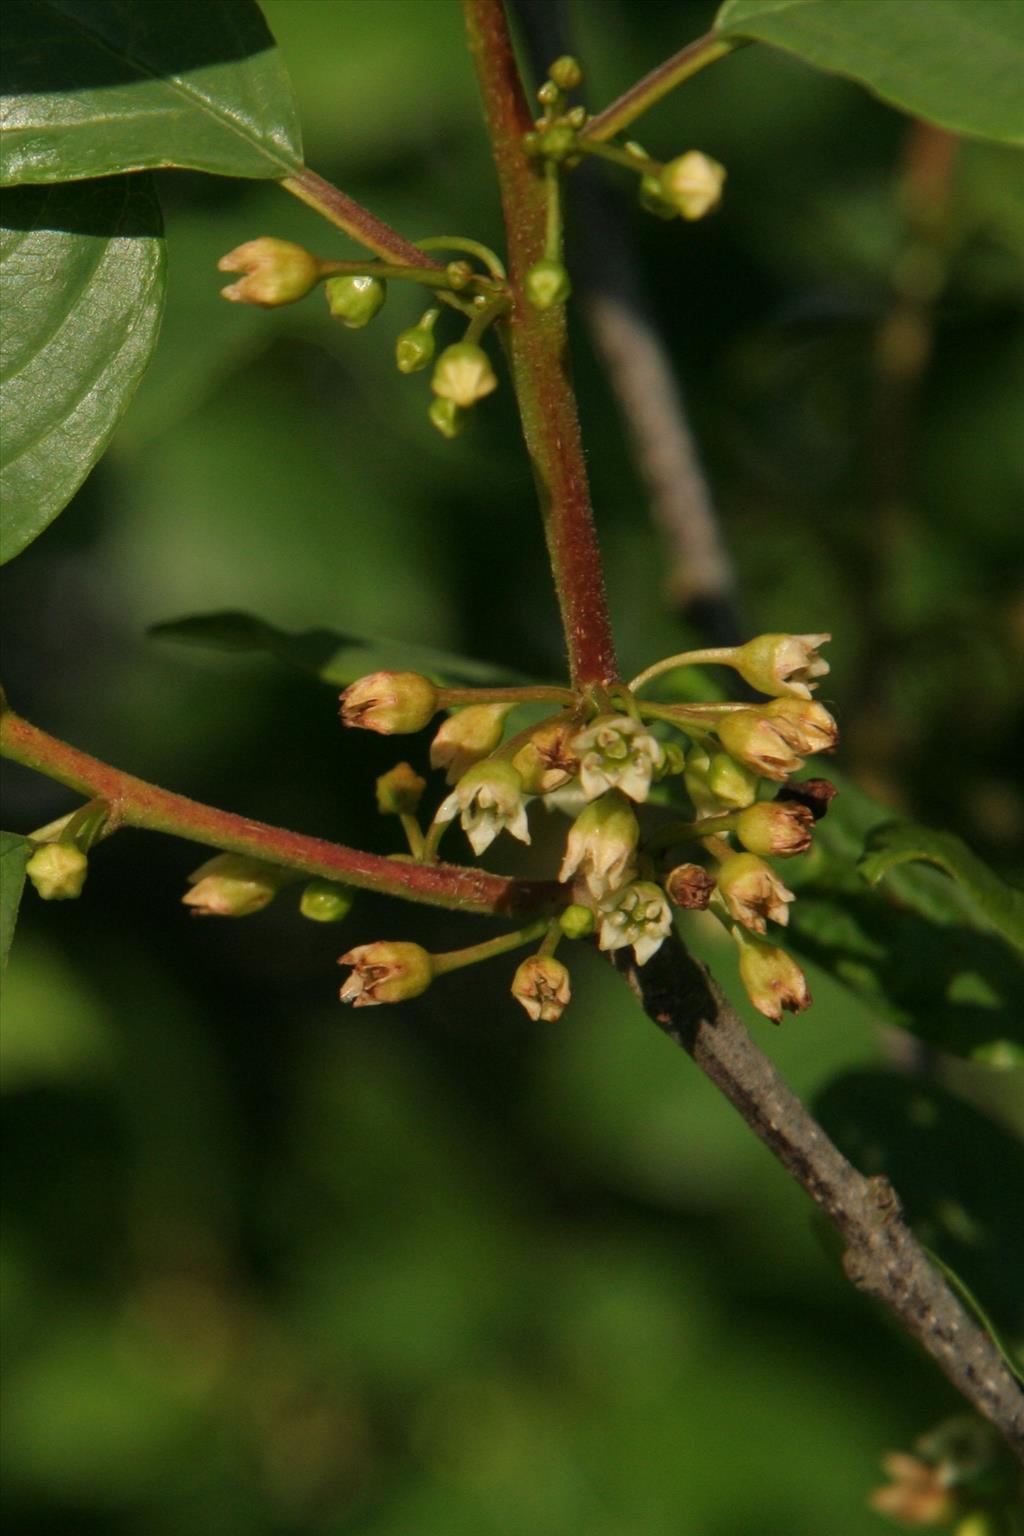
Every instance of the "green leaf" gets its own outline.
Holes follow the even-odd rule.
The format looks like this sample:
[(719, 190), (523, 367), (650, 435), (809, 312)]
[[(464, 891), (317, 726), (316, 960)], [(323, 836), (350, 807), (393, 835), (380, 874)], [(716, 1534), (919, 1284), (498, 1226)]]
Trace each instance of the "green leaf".
[(0, 970), (5, 969), (13, 937), (25, 878), (25, 867), (31, 852), (31, 846), (27, 840), (15, 834), (4, 831), (0, 833)]
[(5, 319), (0, 368), (3, 420), (1, 558), (8, 561), (36, 538), (66, 505), (104, 449), (149, 360), (157, 339), (164, 295), (164, 253), (159, 212), (148, 177), (132, 177), (54, 187), (23, 187), (5, 193), (0, 246), (0, 297)]
[(727, 36), (760, 40), (793, 53), (806, 62), (856, 80), (890, 104), (956, 132), (1024, 146), (1024, 0), (725, 0), (716, 19), (715, 30)]
[(841, 791), (817, 829), (814, 847), (805, 858), (788, 862), (785, 876), (800, 898), (793, 904), (787, 941), (798, 953), (822, 966), (890, 1023), (907, 1029), (936, 1046), (990, 1066), (1006, 1069), (1024, 1065), (1024, 1019), (1017, 1000), (1024, 991), (1024, 971), (1017, 956), (993, 930), (987, 910), (971, 886), (925, 864), (907, 862), (890, 869), (883, 884), (868, 889), (857, 869), (866, 847), (892, 820), (892, 811), (830, 770)]
[(987, 919), (1013, 944), (1024, 950), (1024, 893), (1007, 885), (955, 835), (922, 827), (910, 822), (893, 822), (872, 832), (867, 843), (868, 852), (858, 865), (861, 875), (874, 886), (895, 867), (911, 861), (920, 861), (933, 864), (964, 884)]
[(451, 686), (500, 686), (520, 684), (529, 680), (509, 669), (427, 647), (393, 640), (361, 638), (323, 629), (291, 634), (253, 616), (234, 611), (193, 616), (152, 626), (148, 632), (155, 638), (177, 641), (217, 650), (245, 653), (261, 652), (314, 675), (333, 687), (343, 687), (358, 678), (376, 670), (412, 670), (426, 674), (438, 683)]
[(239, 177), (282, 177), (301, 165), (302, 149), (295, 104), (287, 73), (257, 5), (249, 0), (177, 0), (7, 0), (3, 73), (3, 184), (76, 180), (132, 170), (173, 166)]

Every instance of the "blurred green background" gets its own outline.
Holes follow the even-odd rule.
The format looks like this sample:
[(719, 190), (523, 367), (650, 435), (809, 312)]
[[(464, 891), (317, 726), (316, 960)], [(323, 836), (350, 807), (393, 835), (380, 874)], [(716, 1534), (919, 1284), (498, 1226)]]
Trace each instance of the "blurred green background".
[[(363, 898), (342, 930), (302, 922), (287, 898), (245, 923), (190, 922), (178, 901), (199, 850), (127, 832), (99, 849), (81, 902), (45, 908), (28, 893), (5, 990), (7, 1217), (3, 1255), (6, 1481), (11, 1527), (22, 1533), (427, 1536), (859, 1536), (888, 1528), (863, 1505), (880, 1457), (958, 1407), (940, 1374), (849, 1288), (807, 1205), (735, 1115), (588, 952), (575, 965), (573, 1008), (559, 1026), (532, 1027), (508, 996), (506, 966), (457, 976), (400, 1010), (343, 1012), (336, 1001), (340, 950), (383, 935), (449, 948), (483, 935), (478, 921)], [(663, 157), (698, 146), (729, 166), (724, 209), (696, 228), (631, 216), (643, 274), (685, 389), (739, 577), (748, 628), (834, 632), (828, 701), (845, 728), (844, 768), (895, 807), (957, 831), (1011, 880), (1024, 870), (1024, 584), (1024, 172), (1019, 155), (961, 144), (941, 220), (907, 216), (908, 122), (855, 87), (752, 47), (689, 85), (644, 121), (644, 144)], [(453, 445), (426, 423), (427, 382), (394, 373), (391, 340), (423, 307), (394, 285), (383, 317), (359, 334), (331, 326), (319, 299), (271, 314), (222, 303), (216, 258), (244, 239), (271, 233), (344, 257), (352, 246), (274, 188), (163, 174), (171, 287), (160, 350), (109, 452), (60, 521), (3, 573), (6, 683), (15, 705), (50, 730), (135, 773), (257, 818), (388, 851), (394, 835), (372, 815), (372, 778), (396, 759), (387, 742), (342, 735), (324, 685), (255, 657), (223, 656), (147, 638), (147, 625), (212, 609), (243, 608), (292, 630), (318, 626), (429, 643), (550, 677), (563, 666), (533, 492), (506, 385)], [(914, 1052), (824, 974), (810, 1015), (755, 1033), (848, 1149), (895, 1176), (927, 1241), (937, 1233), (1011, 1337), (1022, 1338), (1020, 1078)], [(454, 231), (500, 245), (499, 213), (455, 0), (267, 0), (303, 111), (309, 163), (413, 237)], [(606, 385), (581, 328), (575, 356), (602, 541), (625, 674), (692, 639), (664, 603), (664, 562)], [(709, 4), (590, 0), (573, 11), (592, 101), (604, 101), (710, 23)], [(902, 411), (892, 409), (878, 357), (908, 303), (925, 352)], [(6, 824), (26, 832), (71, 807), (58, 787), (11, 769)], [(696, 922), (689, 937), (728, 981), (730, 955)], [(530, 855), (550, 868), (556, 829)]]

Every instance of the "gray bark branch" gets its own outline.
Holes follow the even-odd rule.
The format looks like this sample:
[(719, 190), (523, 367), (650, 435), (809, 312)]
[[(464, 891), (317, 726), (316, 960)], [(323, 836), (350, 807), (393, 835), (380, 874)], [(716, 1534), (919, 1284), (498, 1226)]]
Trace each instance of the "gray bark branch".
[(1020, 1460), (1024, 1463), (1024, 1393), (990, 1336), (973, 1318), (927, 1256), (905, 1220), (897, 1194), (885, 1177), (865, 1178), (838, 1149), (757, 1045), (710, 975), (673, 936), (643, 968), (635, 966), (628, 951), (616, 951), (615, 961), (648, 1016), (695, 1061), (792, 1177), (806, 1190), (845, 1242), (844, 1269), (851, 1283), (889, 1308), (901, 1324), (933, 1358), (960, 1393), (999, 1430)]

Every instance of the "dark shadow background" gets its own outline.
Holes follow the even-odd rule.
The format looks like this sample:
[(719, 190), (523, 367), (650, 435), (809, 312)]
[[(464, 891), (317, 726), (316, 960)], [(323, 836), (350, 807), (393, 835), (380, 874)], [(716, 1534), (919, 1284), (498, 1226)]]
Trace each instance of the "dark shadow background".
[[(574, 966), (574, 1005), (559, 1027), (531, 1027), (507, 995), (507, 967), (455, 976), (404, 1009), (343, 1014), (336, 1001), (340, 951), (385, 934), (448, 949), (483, 934), (478, 922), (363, 898), (342, 930), (302, 922), (287, 898), (245, 923), (188, 921), (178, 899), (199, 852), (129, 831), (99, 849), (81, 902), (45, 908), (28, 893), (6, 987), (7, 1233), (3, 1249), (7, 1486), (12, 1528), (31, 1536), (204, 1535), (631, 1536), (860, 1536), (886, 1526), (863, 1508), (880, 1456), (958, 1406), (943, 1379), (847, 1286), (805, 1203), (732, 1113), (588, 953)], [(948, 213), (922, 245), (906, 214), (907, 121), (854, 87), (753, 47), (695, 81), (643, 123), (644, 144), (663, 158), (699, 146), (729, 166), (723, 210), (693, 228), (634, 216), (643, 273), (687, 395), (754, 630), (833, 631), (829, 701), (845, 727), (844, 767), (895, 807), (957, 831), (1011, 879), (1023, 870), (1022, 311), (1024, 296), (1024, 173), (1019, 155), (965, 142), (952, 168)], [(272, 314), (223, 304), (215, 265), (223, 251), (264, 232), (347, 257), (351, 247), (273, 187), (162, 174), (171, 293), (159, 353), (107, 455), (63, 517), (3, 574), (6, 685), (17, 708), (88, 751), (196, 797), (294, 828), (390, 851), (393, 830), (373, 817), (372, 779), (399, 755), (386, 742), (340, 735), (330, 690), (272, 663), (147, 640), (151, 623), (234, 606), (294, 630), (322, 626), (439, 645), (546, 676), (561, 670), (559, 634), (530, 481), (506, 384), (454, 445), (429, 428), (427, 378), (396, 375), (391, 340), (423, 307), (393, 286), (384, 314), (364, 333), (332, 327), (319, 298)], [(297, 84), (310, 164), (410, 235), (461, 232), (500, 244), (497, 205), (457, 8), (446, 0), (272, 0), (265, 8)], [(904, 1170), (919, 1211), (984, 1258), (1007, 1328), (1024, 1330), (1005, 1259), (1013, 1212), (998, 1170), (1019, 1154), (1019, 1078), (939, 1061), (942, 1088), (890, 1072), (891, 1038), (835, 981), (814, 974), (815, 1010), (760, 1038), (801, 1093), (820, 1094), (865, 1161)], [(575, 359), (609, 585), (626, 674), (690, 640), (663, 603), (664, 565), (601, 373), (581, 332)], [(709, 5), (598, 0), (575, 11), (591, 99), (601, 103), (710, 23)], [(902, 411), (890, 409), (878, 348), (916, 258), (935, 274), (917, 317), (928, 355)], [(58, 787), (9, 770), (6, 823), (26, 832), (71, 807)], [(955, 1116), (956, 1158), (921, 1157), (912, 1129)], [(692, 942), (729, 980), (731, 957), (696, 923)], [(534, 850), (551, 867), (557, 827)], [(401, 744), (422, 767), (425, 740)]]

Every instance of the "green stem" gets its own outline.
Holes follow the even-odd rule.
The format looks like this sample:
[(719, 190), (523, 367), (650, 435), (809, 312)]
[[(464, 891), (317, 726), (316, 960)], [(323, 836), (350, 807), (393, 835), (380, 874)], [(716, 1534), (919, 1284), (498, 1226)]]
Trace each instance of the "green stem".
[(721, 37), (712, 32), (692, 42), (646, 75), (602, 111), (591, 118), (582, 131), (581, 138), (600, 142), (611, 138), (623, 130), (682, 82), (743, 45), (745, 39)]
[(411, 855), (418, 860), (422, 858), (424, 845), (424, 836), (421, 828), (415, 816), (409, 813), (400, 813), (400, 819)]
[(436, 250), (457, 250), (476, 256), (487, 267), (493, 278), (503, 282), (507, 276), (505, 268), (497, 254), (488, 247), (477, 241), (466, 237), (445, 235), (431, 237), (415, 242), (418, 248), (425, 251)]
[[(416, 266), (398, 265), (379, 261), (369, 262), (354, 260), (350, 261), (325, 259), (318, 262), (322, 279), (339, 275), (373, 276), (385, 280), (409, 280), (430, 288), (450, 291), (450, 283), (446, 272)], [(487, 294), (495, 293), (495, 285), (492, 280), (475, 273), (469, 286)]]
[(505, 296), (493, 300), (476, 310), (473, 318), (464, 335), (463, 340), (468, 343), (476, 344), (491, 325), (509, 310), (510, 302)]
[(257, 858), (310, 875), (431, 905), (491, 915), (557, 910), (565, 895), (552, 883), (522, 881), (463, 867), (402, 862), (281, 829), (193, 801), (115, 769), (36, 728), (9, 710), (0, 719), (0, 754), (92, 798), (101, 798), (111, 807), (107, 826), (128, 825), (177, 836), (202, 845)]
[(469, 947), (432, 956), (434, 975), (445, 974), (492, 958), (529, 944), (547, 932), (548, 923), (542, 919), (513, 932)]
[(545, 259), (555, 262), (562, 262), (562, 221), (560, 171), (555, 161), (546, 161), (544, 169), (546, 205), (544, 251)]
[(644, 718), (659, 720), (672, 725), (681, 731), (701, 739), (709, 739), (715, 735), (713, 721), (709, 722), (706, 715), (685, 705), (670, 706), (643, 702), (639, 707)]
[(528, 270), (543, 256), (546, 218), (544, 183), (522, 150), (522, 139), (535, 125), (522, 85), (501, 0), (463, 0), (470, 49), (477, 71), (486, 121), (496, 163), (504, 215), (513, 306), (506, 327), (511, 373), (537, 487), (567, 647), (571, 678), (575, 685), (617, 680), (618, 672), (574, 395), (571, 388), (564, 305), (541, 313), (528, 302), (524, 286)]
[(638, 173), (643, 173), (659, 176), (663, 168), (662, 163), (646, 155), (637, 154), (623, 148), (595, 140), (589, 140), (581, 134), (579, 141), (579, 148), (582, 153), (619, 165)]
[(708, 837), (733, 830), (735, 819), (733, 815), (727, 813), (721, 815), (711, 816), (701, 821), (675, 823), (658, 831), (644, 839), (644, 851), (660, 851), (682, 842), (693, 841), (701, 841)]
[(629, 688), (634, 692), (656, 677), (668, 671), (677, 669), (683, 666), (705, 664), (731, 664), (740, 647), (717, 647), (700, 649), (682, 653), (663, 659), (651, 665), (630, 682)]

